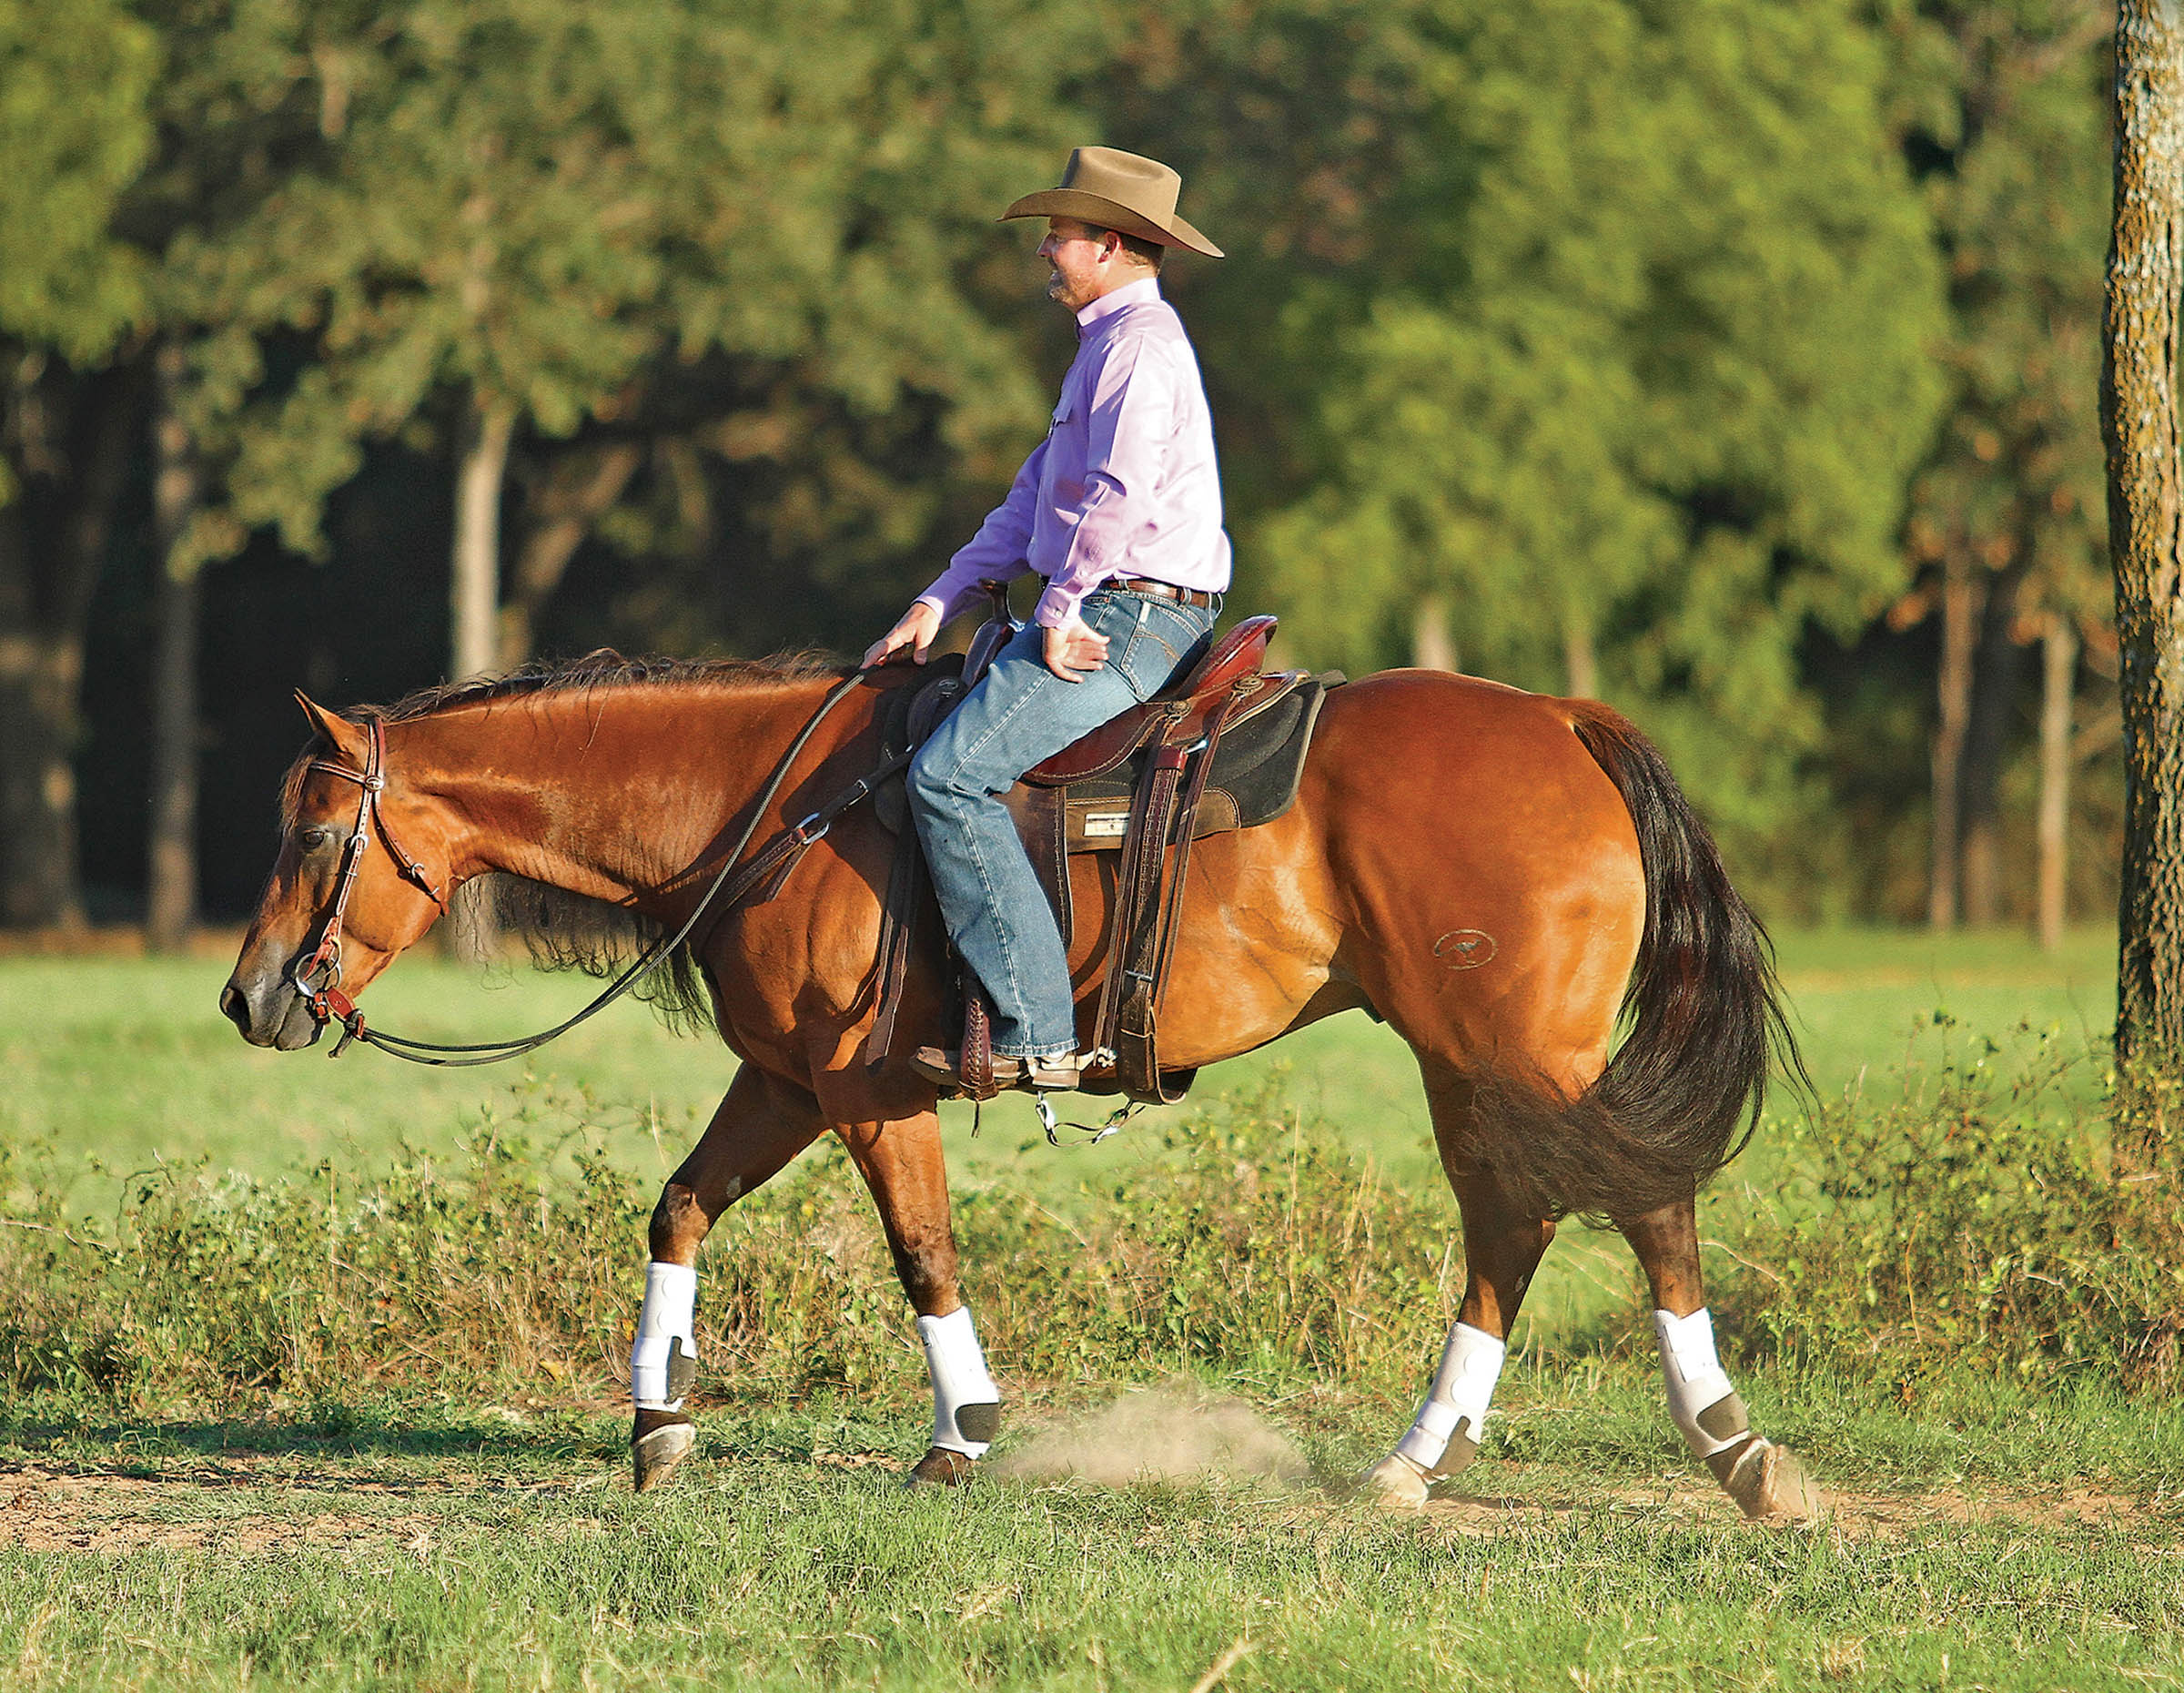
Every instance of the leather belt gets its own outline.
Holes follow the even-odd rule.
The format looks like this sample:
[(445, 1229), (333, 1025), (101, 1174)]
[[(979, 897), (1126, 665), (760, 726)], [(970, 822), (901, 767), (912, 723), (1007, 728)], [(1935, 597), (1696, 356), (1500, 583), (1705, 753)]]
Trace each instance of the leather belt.
[(1187, 588), (1156, 579), (1117, 575), (1105, 583), (1125, 591), (1174, 601), (1184, 605), (1194, 607), (1211, 607), (1216, 596), (1208, 592)]

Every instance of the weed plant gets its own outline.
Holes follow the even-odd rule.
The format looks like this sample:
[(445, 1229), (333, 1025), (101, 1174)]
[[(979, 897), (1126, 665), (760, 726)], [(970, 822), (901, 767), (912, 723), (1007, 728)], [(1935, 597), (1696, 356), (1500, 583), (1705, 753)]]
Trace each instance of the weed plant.
[[(367, 1389), (597, 1399), (621, 1381), (654, 1187), (609, 1161), (584, 1100), (531, 1100), (484, 1118), (452, 1167), (411, 1154), (367, 1179), (327, 1166), (300, 1180), (167, 1168), (134, 1180), (110, 1220), (65, 1216), (48, 1150), (0, 1147), (0, 1384), (127, 1410), (326, 1404)], [(1973, 1039), (1885, 1102), (1852, 1095), (1800, 1123), (1769, 1125), (1773, 1184), (1754, 1206), (1729, 1184), (1706, 1208), (1715, 1307), (1723, 1332), (1741, 1353), (1914, 1393), (1941, 1375), (2009, 1378), (2033, 1389), (2060, 1374), (2129, 1394), (2174, 1394), (2184, 1318), (2184, 1229), (2173, 1175), (2159, 1170), (2117, 1180), (2100, 1138), (2057, 1098), (2076, 1062), (2048, 1036), (2021, 1063)], [(1252, 1383), (1267, 1393), (1330, 1389), (1408, 1404), (1452, 1319), (1463, 1273), (1446, 1195), (1392, 1184), (1269, 1090), (1198, 1108), (1165, 1130), (1165, 1153), (1064, 1218), (1004, 1183), (968, 1187), (956, 1198), (966, 1291), (998, 1368), (1019, 1381), (1125, 1383), (1188, 1372)], [(877, 1407), (906, 1407), (924, 1387), (914, 1332), (864, 1189), (831, 1146), (733, 1208), (701, 1260), (699, 1335), (705, 1380), (750, 1404), (848, 1394)], [(1636, 1277), (1627, 1306), (1564, 1344), (1569, 1352), (1651, 1361)]]
[[(0, 1149), (0, 1377), (14, 1391), (82, 1395), (118, 1407), (231, 1410), (270, 1394), (304, 1404), (363, 1389), (464, 1383), (474, 1392), (609, 1391), (621, 1374), (654, 1189), (615, 1167), (572, 1116), (531, 1106), (513, 1123), (487, 1115), (454, 1169), (413, 1156), (362, 1181), (327, 1165), (304, 1181), (167, 1168), (133, 1181), (111, 1222), (69, 1219), (51, 1199), (50, 1151)], [(970, 1298), (996, 1359), (1021, 1376), (1131, 1381), (1196, 1368), (1279, 1381), (1329, 1376), (1405, 1393), (1446, 1332), (1461, 1283), (1445, 1197), (1401, 1192), (1264, 1097), (1217, 1105), (1168, 1130), (1169, 1155), (1077, 1225), (1004, 1186), (970, 1190), (955, 1206)], [(700, 1334), (709, 1377), (763, 1398), (844, 1389), (887, 1403), (922, 1387), (915, 1334), (866, 1195), (840, 1151), (828, 1148), (736, 1206), (715, 1232), (701, 1262)]]
[(2086, 1092), (2080, 1070), (2098, 1060), (2028, 1027), (2014, 1051), (1981, 1036), (1963, 1038), (1935, 1014), (1952, 1038), (1938, 1067), (1910, 1073), (1898, 1098), (1877, 1100), (1852, 1092), (1801, 1122), (1770, 1128), (1785, 1177), (1756, 1211), (1725, 1231), (1734, 1269), (1712, 1272), (1717, 1305), (1750, 1355), (1771, 1353), (1895, 1381), (1906, 1403), (1924, 1380), (1963, 1372), (2041, 1383), (2063, 1375), (2138, 1391), (2176, 1391), (2184, 1315), (2184, 1194), (2173, 1166), (2128, 1171), (2112, 1165), (2107, 1136), (2070, 1100)]

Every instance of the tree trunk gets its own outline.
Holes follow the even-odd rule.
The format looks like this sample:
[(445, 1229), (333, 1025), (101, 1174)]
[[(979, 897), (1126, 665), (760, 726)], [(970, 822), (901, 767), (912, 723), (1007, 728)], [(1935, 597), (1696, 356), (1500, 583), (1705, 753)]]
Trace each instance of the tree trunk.
[(1567, 697), (1596, 699), (1598, 688), (1596, 658), (1591, 626), (1573, 616), (1565, 616), (1562, 631), (1566, 691)]
[(615, 442), (597, 454), (568, 454), (532, 501), (536, 524), (518, 554), (500, 611), (498, 665), (504, 674), (531, 657), (537, 616), (557, 588), (575, 551), (601, 517), (612, 507), (642, 461), (642, 449), (634, 442)]
[(484, 674), (492, 668), (498, 651), (499, 549), (499, 512), (515, 420), (512, 407), (478, 400), (458, 475), (455, 531), (451, 565), (451, 679), (461, 680)]
[(2067, 900), (2068, 797), (2072, 762), (2074, 683), (2078, 644), (2075, 626), (2067, 615), (2049, 614), (2042, 633), (2043, 682), (2040, 728), (2040, 780), (2037, 821), (2038, 895), (2037, 933), (2043, 949), (2052, 952), (2060, 948), (2068, 920)]
[(2021, 562), (1997, 574), (1987, 585), (1971, 664), (1970, 689), (1958, 781), (1962, 913), (1968, 925), (1992, 926), (2002, 917), (2002, 824), (2000, 800), (2001, 779), (2018, 705), (2024, 655), (2017, 637), (2017, 598), (2023, 573)]
[(0, 510), (0, 925), (8, 928), (81, 928), (84, 918), (77, 886), (74, 775), (70, 760), (82, 671), (82, 637), (54, 631), (38, 614), (37, 583), (20, 504)]
[[(470, 430), (458, 472), (455, 532), (451, 563), (451, 680), (482, 677), (492, 669), (499, 652), (499, 513), (515, 420), (512, 408), (480, 398), (475, 400)], [(500, 935), (487, 896), (490, 879), (467, 884), (455, 891), (441, 931), (446, 953), (456, 958), (488, 958), (499, 951)]]
[(1967, 562), (1952, 559), (1946, 565), (1941, 598), (1941, 652), (1937, 674), (1937, 718), (1932, 748), (1931, 769), (1933, 826), (1928, 923), (1936, 930), (1954, 928), (1957, 916), (1957, 894), (1961, 856), (1960, 827), (1961, 764), (1969, 714), (1974, 647), (1980, 589)]
[(199, 481), (190, 433), (176, 405), (185, 361), (179, 345), (163, 345), (156, 360), (157, 410), (154, 425), (155, 615), (157, 640), (151, 699), (147, 944), (156, 953), (183, 950), (196, 922), (197, 873), (195, 849), (198, 725), (196, 678), (200, 596), (199, 567), (180, 556), (180, 545), (199, 499)]
[(126, 370), (80, 383), (73, 393), (25, 392), (19, 410), (45, 420), (68, 412), (69, 425), (43, 434), (49, 468), (34, 479), (19, 476), (16, 499), (0, 511), (0, 927), (76, 928), (85, 923), (79, 884), (74, 766), (83, 677), (85, 624), (94, 587), (105, 562), (114, 507), (126, 474), (135, 416), (131, 376)]
[(2161, 1157), (2176, 1108), (2184, 1051), (2184, 618), (2179, 605), (2180, 490), (2176, 394), (2179, 288), (2184, 280), (2184, 28), (2176, 0), (2122, 0), (2116, 39), (2114, 212), (2107, 279), (2101, 411), (2108, 458), (2108, 516), (2120, 654), (2118, 690), (2124, 726), (2125, 832), (2119, 897), (2117, 1152), (2122, 1163), (2151, 1164)]
[(1454, 672), (1458, 667), (1457, 656), (1449, 631), (1446, 602), (1439, 594), (1422, 594), (1416, 603), (1413, 621), (1413, 667)]

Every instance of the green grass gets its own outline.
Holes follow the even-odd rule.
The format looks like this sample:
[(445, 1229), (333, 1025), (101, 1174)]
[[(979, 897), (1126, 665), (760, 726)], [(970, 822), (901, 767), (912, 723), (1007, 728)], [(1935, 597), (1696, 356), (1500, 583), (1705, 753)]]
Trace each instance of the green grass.
[[(1528, 1304), (1481, 1460), (1452, 1489), (1479, 1503), (1392, 1516), (1350, 1497), (1348, 1482), (1408, 1421), (1448, 1290), (1434, 1279), (1452, 1208), (1440, 1193), (1407, 1053), (1385, 1029), (1343, 1018), (1208, 1077), (1202, 1101), (1090, 1152), (1053, 1153), (1018, 1109), (946, 1125), (974, 1288), (1010, 1397), (1003, 1450), (1181, 1368), (1244, 1402), (1302, 1452), (1307, 1480), (1291, 1485), (987, 1482), (957, 1495), (905, 1495), (894, 1470), (915, 1455), (924, 1374), (867, 1210), (834, 1155), (750, 1202), (715, 1233), (701, 1319), (704, 1449), (666, 1494), (633, 1498), (611, 1356), (625, 1333), (642, 1252), (637, 1219), (723, 1088), (730, 1063), (720, 1050), (614, 1013), (542, 1056), (513, 1087), (354, 1052), (333, 1066), (247, 1049), (212, 1010), (225, 961), (0, 960), (0, 1186), (64, 1189), (102, 1242), (42, 1262), (40, 1237), (15, 1232), (17, 1286), (35, 1293), (0, 1329), (37, 1342), (0, 1408), (0, 1687), (1185, 1688), (1228, 1658), (1228, 1688), (2144, 1688), (2184, 1679), (2184, 1404), (2033, 1335), (2002, 1366), (1962, 1303), (1941, 1328), (1906, 1326), (1889, 1264), (1911, 1262), (1893, 1233), (1925, 1201), (1890, 1212), (1830, 1198), (1828, 1121), (1870, 1124), (1874, 1147), (1922, 1131), (1957, 1157), (1934, 1202), (1967, 1242), (2076, 1251), (2083, 1220), (2041, 1212), (2038, 1185), (1987, 1188), (1987, 1165), (2084, 1136), (2098, 1060), (2068, 1067), (2059, 1085), (2027, 1096), (1987, 1081), (2027, 1055), (2079, 1047), (2108, 1018), (2108, 939), (2092, 933), (2053, 959), (2007, 936), (1789, 935), (1785, 974), (1823, 1092), (1912, 1102), (1774, 1130), (1716, 1192), (1708, 1234), (1798, 1255), (1831, 1280), (1771, 1308), (1761, 1280), (1716, 1257), (1722, 1293), (1801, 1333), (1812, 1302), (1865, 1282), (1880, 1300), (1866, 1353), (1759, 1349), (1738, 1382), (1761, 1427), (1785, 1439), (1845, 1504), (1817, 1532), (1744, 1526), (1684, 1453), (1661, 1406), (1627, 1255), (1616, 1241), (1566, 1230)], [(372, 994), (376, 1015), (448, 1039), (529, 1027), (582, 998), (581, 984), (524, 978), (489, 991), (466, 969), (409, 959)], [(1294, 1201), (1235, 1162), (1274, 1173), (1286, 1113), (1326, 1120), (1378, 1178), (1322, 1164)], [(1991, 1259), (1919, 1248), (1964, 1299), (2017, 1272)], [(1253, 1291), (1221, 1243), (1249, 1237), (1251, 1263), (1305, 1276), (1288, 1306)], [(1344, 1246), (1349, 1182), (1377, 1181), (1379, 1232)], [(260, 1183), (164, 1175), (124, 1189), (114, 1172), (203, 1160)], [(447, 1173), (388, 1172), (405, 1143)], [(466, 1147), (530, 1148), (458, 1168)]]
[[(887, 1468), (843, 1464), (899, 1436), (836, 1405), (788, 1413), (741, 1407), (706, 1418), (709, 1448), (668, 1493), (638, 1499), (602, 1479), (620, 1459), (618, 1419), (460, 1415), (311, 1429), (197, 1428), (113, 1448), (99, 1432), (0, 1431), (0, 1465), (132, 1477), (127, 1494), (76, 1506), (85, 1549), (0, 1550), (0, 1685), (47, 1688), (351, 1687), (1186, 1688), (1241, 1641), (1225, 1685), (1236, 1688), (1480, 1687), (2096, 1688), (2161, 1685), (2184, 1654), (2184, 1571), (2173, 1508), (2099, 1523), (1906, 1519), (1885, 1535), (1752, 1528), (1721, 1502), (1675, 1495), (1628, 1393), (1581, 1411), (1581, 1433), (1518, 1457), (1502, 1440), (1469, 1478), (1472, 1489), (1510, 1498), (1500, 1522), (1390, 1515), (1344, 1497), (1337, 1478), (1372, 1444), (1353, 1418), (1289, 1419), (1322, 1474), (1306, 1485), (985, 1484), (956, 1495), (906, 1495)], [(1521, 1372), (1512, 1384), (1517, 1444), (1556, 1414)]]
[[(432, 1071), (358, 1048), (330, 1066), (323, 1046), (300, 1055), (248, 1048), (215, 1009), (229, 959), (201, 956), (177, 959), (0, 958), (0, 1138), (53, 1137), (84, 1163), (118, 1171), (198, 1157), (258, 1174), (308, 1168), (329, 1156), (353, 1162), (386, 1159), (401, 1141), (446, 1151), (482, 1105), (502, 1105), (527, 1074), (534, 1091), (587, 1095), (617, 1157), (632, 1169), (667, 1171), (693, 1140), (733, 1076), (733, 1059), (714, 1041), (671, 1037), (641, 1006), (620, 1006), (527, 1060), (498, 1069)], [(1816, 1083), (1831, 1094), (1941, 1049), (1933, 1013), (1946, 1009), (1965, 1028), (2003, 1033), (2024, 1024), (2099, 1039), (2113, 1019), (2113, 935), (2086, 929), (2052, 958), (2011, 933), (1940, 938), (1895, 931), (1790, 933), (1780, 939), (1782, 970)], [(1400, 1038), (1350, 1012), (1207, 1074), (1208, 1088), (1244, 1090), (1283, 1072), (1299, 1108), (1333, 1121), (1404, 1181), (1439, 1181), (1415, 1068)], [(505, 967), (489, 971), (421, 956), (404, 958), (369, 991), (374, 1021), (430, 1039), (478, 1039), (544, 1027), (586, 1001), (596, 984)], [(950, 1152), (959, 1173), (976, 1180), (1022, 1161), (1029, 1115), (1013, 1101), (989, 1114), (986, 1131), (974, 1141), (967, 1108), (947, 1112)], [(1130, 1170), (1134, 1147), (1151, 1138), (1127, 1134), (1092, 1154), (1103, 1168)], [(1049, 1157), (1041, 1140), (1036, 1157), (1072, 1188), (1080, 1160)]]
[[(650, 1181), (663, 1180), (696, 1140), (733, 1072), (733, 1058), (714, 1041), (672, 1037), (642, 1006), (621, 1005), (527, 1060), (497, 1069), (434, 1071), (359, 1048), (329, 1065), (324, 1050), (279, 1055), (247, 1047), (216, 1009), (230, 959), (211, 955), (178, 959), (0, 958), (0, 1142), (52, 1144), (72, 1203), (102, 1213), (113, 1205), (117, 1174), (197, 1160), (263, 1176), (310, 1170), (325, 1160), (358, 1171), (381, 1168), (403, 1145), (447, 1158), (480, 1122), (520, 1123), (528, 1114), (581, 1118), (609, 1161)], [(2085, 929), (2052, 958), (2010, 932), (1952, 937), (1868, 930), (1787, 933), (1779, 939), (1783, 974), (1809, 1065), (1823, 1094), (1887, 1087), (1906, 1063), (1931, 1065), (1981, 1029), (2009, 1043), (2019, 1028), (2060, 1029), (2065, 1046), (2100, 1036), (2112, 1018), (2113, 935)], [(1330, 1123), (1398, 1187), (1437, 1197), (1445, 1193), (1410, 1050), (1387, 1029), (1350, 1012), (1207, 1074), (1200, 1092), (1249, 1091), (1275, 1079), (1299, 1110)], [(1153, 1111), (1097, 1149), (1049, 1149), (1019, 1100), (992, 1107), (976, 1136), (968, 1107), (948, 1106), (943, 1121), (956, 1191), (1013, 1191), (1073, 1216), (1162, 1178), (1164, 1129), (1180, 1117)], [(422, 955), (407, 958), (370, 989), (370, 1014), (387, 1027), (431, 1039), (478, 1039), (547, 1026), (585, 1002), (594, 983), (504, 967), (489, 971)], [(1527, 1320), (1550, 1338), (1579, 1332), (1626, 1294), (1631, 1261), (1618, 1242), (1570, 1230), (1547, 1261), (1528, 1303)], [(1734, 1216), (1766, 1195), (1783, 1175), (1774, 1133), (1763, 1132), (1717, 1190)], [(2098, 1092), (2099, 1066), (2079, 1065), (2068, 1090), (2081, 1103)]]

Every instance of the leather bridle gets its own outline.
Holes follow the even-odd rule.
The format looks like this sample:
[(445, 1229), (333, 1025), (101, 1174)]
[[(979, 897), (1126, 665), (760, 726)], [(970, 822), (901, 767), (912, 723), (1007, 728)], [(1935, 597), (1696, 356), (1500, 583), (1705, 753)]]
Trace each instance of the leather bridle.
[(797, 735), (753, 803), (751, 817), (704, 894), (680, 929), (659, 938), (590, 1004), (554, 1028), (512, 1039), (462, 1045), (435, 1044), (367, 1028), (362, 1012), (339, 988), (339, 946), (346, 907), (374, 826), (402, 877), (427, 893), (445, 914), (449, 901), (388, 827), (379, 799), (385, 786), (383, 727), (377, 718), (367, 719), (368, 759), (363, 772), (316, 759), (306, 767), (359, 784), (360, 795), (356, 824), (345, 847), (336, 891), (317, 948), (288, 974), (321, 1032), (329, 1022), (339, 1021), (344, 1032), (329, 1056), (338, 1057), (357, 1039), (410, 1061), (441, 1067), (467, 1067), (498, 1062), (534, 1050), (577, 1026), (632, 988), (689, 939), (709, 913), (723, 913), (755, 890), (762, 900), (773, 897), (804, 854), (827, 835), (834, 822), (908, 764), (907, 749), (888, 757), (797, 824), (783, 831), (748, 863), (742, 858), (794, 764), (822, 723), (854, 691), (869, 672), (860, 668), (836, 685)]
[(347, 908), (362, 860), (377, 833), (402, 877), (426, 893), (445, 915), (449, 901), (415, 857), (403, 847), (387, 821), (379, 803), (385, 786), (384, 731), (379, 718), (366, 721), (368, 752), (362, 773), (331, 761), (315, 758), (305, 768), (359, 784), (359, 794), (356, 820), (343, 850), (334, 897), (315, 950), (291, 967), (290, 978), (319, 1026), (339, 1019), (349, 1032), (341, 1045), (361, 1029), (360, 1018), (354, 1004), (339, 988), (341, 940)]

